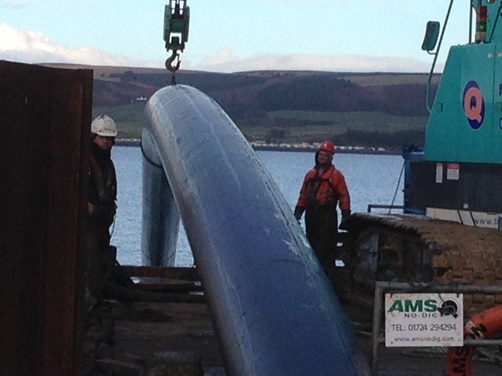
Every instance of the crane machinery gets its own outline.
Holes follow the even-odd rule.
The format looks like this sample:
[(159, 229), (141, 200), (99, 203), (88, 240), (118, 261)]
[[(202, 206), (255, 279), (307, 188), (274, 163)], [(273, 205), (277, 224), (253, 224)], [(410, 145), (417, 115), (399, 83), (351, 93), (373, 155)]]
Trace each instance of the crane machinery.
[(164, 29), (163, 38), (165, 42), (165, 47), (168, 52), (171, 51), (171, 56), (167, 58), (165, 63), (166, 69), (172, 73), (172, 79), (171, 84), (175, 84), (175, 73), (180, 67), (181, 62), (180, 57), (181, 54), (184, 50), (185, 44), (188, 40), (189, 28), (190, 10), (187, 4), (187, 0), (169, 0), (169, 3), (165, 6), (164, 19)]
[[(502, 0), (470, 0), (470, 19), (475, 21), (475, 26), (469, 21), (470, 35), (468, 43), (451, 47), (432, 104), (430, 104), (431, 80), (446, 26), (454, 0), (451, 0), (442, 31), (438, 22), (430, 21), (427, 26), (422, 49), (435, 56), (427, 84), (426, 106), (430, 114), (426, 128), (424, 149), (411, 148), (405, 152), (404, 214), (355, 213), (344, 223), (347, 238), (340, 256), (345, 262), (346, 279), (343, 284), (346, 298), (364, 307), (372, 307), (375, 281), (422, 282), (428, 283), (488, 285), (502, 284), (502, 233), (500, 223), (502, 208), (502, 22), (501, 18)], [(478, 294), (464, 297), (466, 315), (502, 302), (502, 296)]]

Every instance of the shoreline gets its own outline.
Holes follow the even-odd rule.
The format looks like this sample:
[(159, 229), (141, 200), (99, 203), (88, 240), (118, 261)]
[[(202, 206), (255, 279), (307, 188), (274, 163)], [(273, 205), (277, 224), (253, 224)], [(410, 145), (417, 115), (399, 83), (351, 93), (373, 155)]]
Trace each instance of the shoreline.
[[(317, 152), (317, 146), (314, 145), (310, 146), (295, 146), (294, 144), (272, 145), (257, 144), (249, 143), (255, 151), (268, 151), (291, 152)], [(360, 148), (342, 147), (338, 146), (336, 149), (336, 154), (347, 154), (392, 155), (402, 155), (400, 151), (385, 150), (374, 148)], [(115, 144), (116, 146), (135, 147), (141, 147), (141, 139), (117, 139)]]
[[(317, 147), (292, 147), (270, 146), (261, 146), (251, 145), (255, 151), (269, 151), (292, 152), (308, 152), (312, 153), (317, 151)], [(360, 149), (342, 149), (338, 147), (335, 152), (337, 154), (367, 154), (390, 155), (401, 155), (401, 153), (396, 151), (382, 150)]]

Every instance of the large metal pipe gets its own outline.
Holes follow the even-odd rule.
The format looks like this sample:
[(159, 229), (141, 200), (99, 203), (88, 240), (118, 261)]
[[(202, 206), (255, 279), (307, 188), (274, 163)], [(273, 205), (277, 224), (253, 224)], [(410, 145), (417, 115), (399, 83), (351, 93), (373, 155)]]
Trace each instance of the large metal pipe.
[(142, 264), (150, 266), (171, 266), (175, 265), (176, 248), (179, 229), (180, 219), (179, 213), (170, 187), (160, 159), (158, 150), (152, 135), (145, 127), (142, 131), (141, 147), (143, 156), (142, 173), (143, 186), (142, 189), (142, 232), (141, 236)]
[(307, 375), (370, 375), (368, 365), (358, 347), (352, 329), (334, 292), (283, 196), (255, 153), (232, 121), (212, 99), (194, 88), (178, 85), (161, 89), (151, 97), (146, 106), (146, 127), (153, 136), (165, 171), (180, 213), (222, 345), (227, 374), (236, 376)]

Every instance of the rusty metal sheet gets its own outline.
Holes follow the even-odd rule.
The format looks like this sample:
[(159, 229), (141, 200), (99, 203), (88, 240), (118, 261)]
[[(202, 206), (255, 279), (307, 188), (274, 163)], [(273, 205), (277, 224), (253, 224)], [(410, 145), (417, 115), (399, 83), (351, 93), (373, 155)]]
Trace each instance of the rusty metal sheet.
[(0, 153), (2, 161), (0, 171), (3, 181), (0, 185), (0, 252), (2, 261), (0, 265), (2, 308), (1, 312), (2, 332), (0, 339), (0, 375), (77, 375), (81, 340), (81, 320), (84, 274), (80, 243), (85, 215), (87, 170), (86, 164), (92, 104), (92, 71), (57, 69), (0, 61)]

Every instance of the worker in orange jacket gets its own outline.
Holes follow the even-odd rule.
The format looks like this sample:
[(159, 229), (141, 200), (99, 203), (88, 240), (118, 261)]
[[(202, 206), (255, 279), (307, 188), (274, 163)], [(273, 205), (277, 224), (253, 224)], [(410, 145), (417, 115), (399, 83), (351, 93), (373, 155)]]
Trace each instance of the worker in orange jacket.
[(294, 212), (295, 217), (299, 221), (305, 211), (306, 236), (309, 242), (328, 276), (332, 280), (334, 269), (334, 254), (336, 247), (338, 228), (337, 203), (341, 211), (343, 222), (350, 214), (350, 198), (344, 176), (332, 163), (335, 148), (332, 142), (328, 140), (322, 143), (315, 155), (315, 166), (305, 176)]

